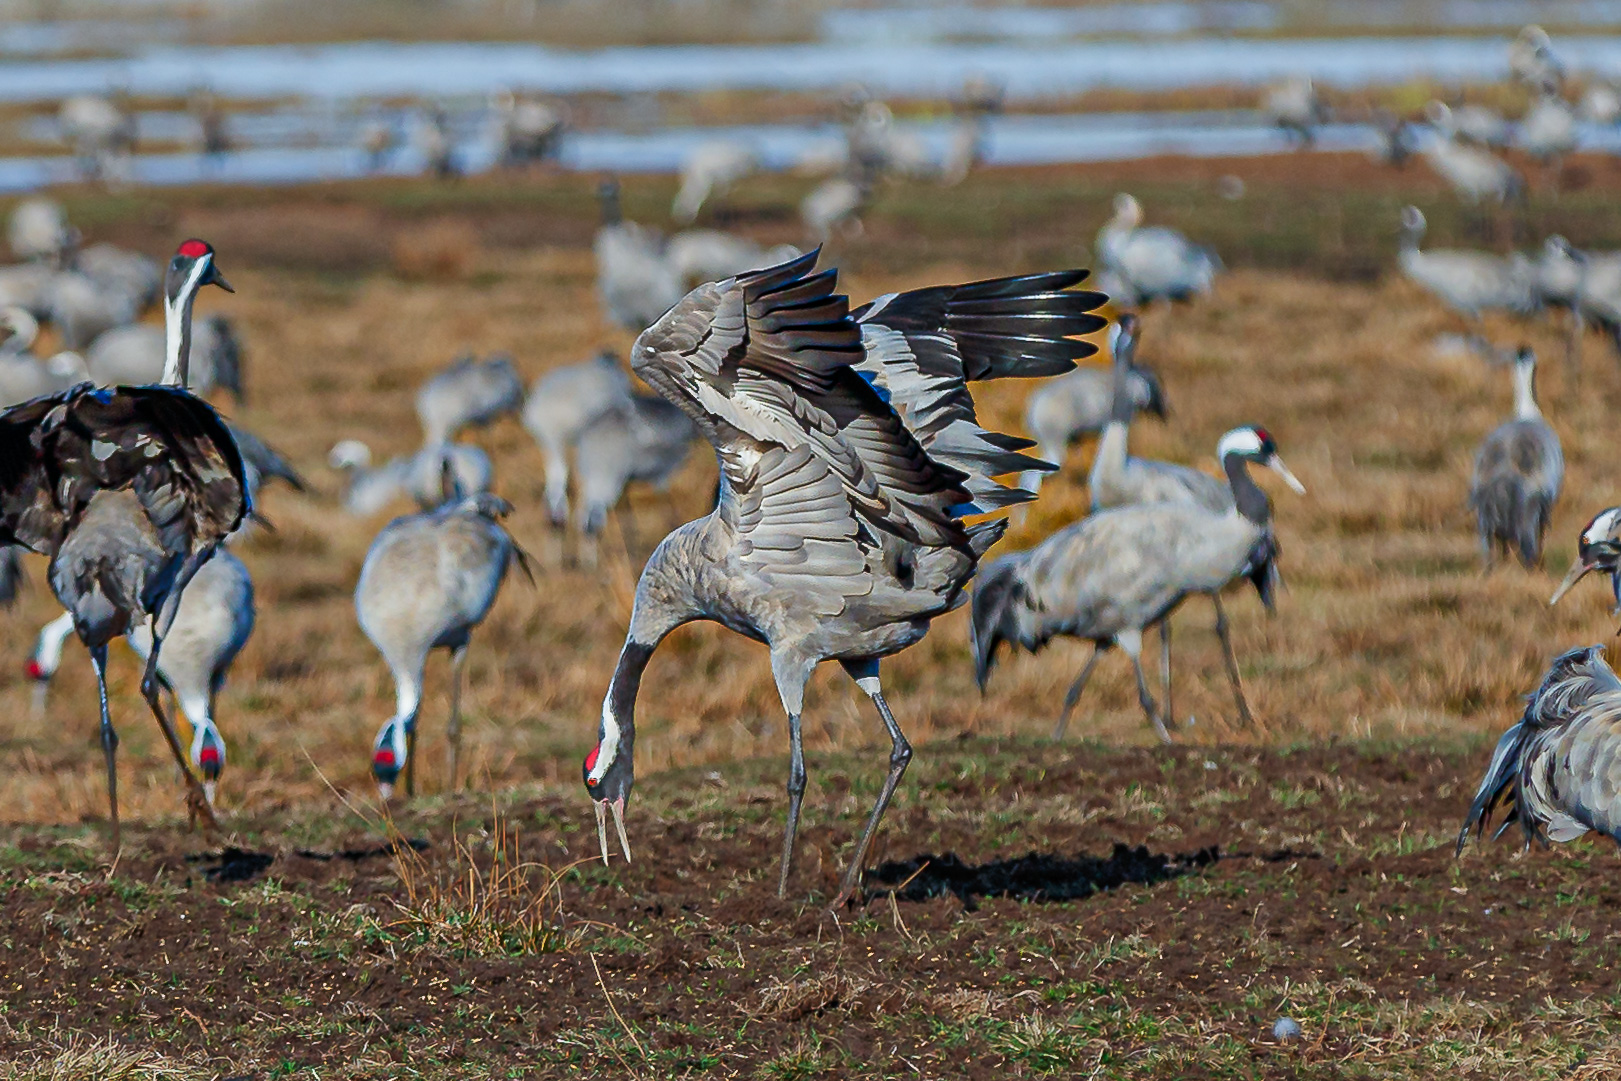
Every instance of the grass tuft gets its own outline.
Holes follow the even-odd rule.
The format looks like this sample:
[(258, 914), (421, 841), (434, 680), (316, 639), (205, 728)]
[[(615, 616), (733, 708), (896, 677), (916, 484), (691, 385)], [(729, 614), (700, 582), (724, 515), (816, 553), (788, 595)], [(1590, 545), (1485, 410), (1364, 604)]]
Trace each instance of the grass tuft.
[(487, 835), (487, 854), (481, 857), (459, 834), (455, 836), (450, 866), (437, 866), (404, 842), (395, 843), (395, 864), (406, 898), (394, 902), (400, 916), (383, 926), (407, 944), (437, 948), (453, 956), (526, 956), (555, 952), (567, 945), (559, 883), (564, 872), (520, 857), (519, 831), (497, 812)]

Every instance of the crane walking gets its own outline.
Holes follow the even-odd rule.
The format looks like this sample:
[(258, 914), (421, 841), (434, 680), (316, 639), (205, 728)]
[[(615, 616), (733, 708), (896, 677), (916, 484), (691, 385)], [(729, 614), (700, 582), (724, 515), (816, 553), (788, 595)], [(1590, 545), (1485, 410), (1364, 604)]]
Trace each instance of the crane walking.
[(188, 240), (178, 248), (165, 277), (165, 308), (171, 344), (162, 386), (98, 389), (86, 384), (0, 412), (0, 543), (20, 543), (50, 557), (49, 582), (91, 655), (100, 689), (101, 739), (106, 767), (114, 849), (120, 845), (116, 766), (117, 737), (108, 714), (105, 675), (107, 645), (136, 624), (151, 619), (153, 641), (141, 688), (188, 786), (188, 812), (216, 826), (206, 793), (193, 774), (161, 702), (156, 668), (184, 588), (227, 536), (241, 525), (250, 508), (242, 460), (231, 434), (211, 407), (185, 390), (191, 311), (197, 290), (207, 283), (230, 289), (214, 265), (214, 250), (201, 240)]

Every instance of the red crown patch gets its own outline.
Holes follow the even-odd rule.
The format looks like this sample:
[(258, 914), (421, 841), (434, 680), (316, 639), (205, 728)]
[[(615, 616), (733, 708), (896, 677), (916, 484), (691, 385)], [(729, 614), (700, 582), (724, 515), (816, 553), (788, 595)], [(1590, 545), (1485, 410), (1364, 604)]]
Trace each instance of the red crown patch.
[(196, 238), (184, 241), (177, 250), (177, 254), (190, 258), (197, 258), (207, 255), (212, 254), (213, 250), (209, 244)]

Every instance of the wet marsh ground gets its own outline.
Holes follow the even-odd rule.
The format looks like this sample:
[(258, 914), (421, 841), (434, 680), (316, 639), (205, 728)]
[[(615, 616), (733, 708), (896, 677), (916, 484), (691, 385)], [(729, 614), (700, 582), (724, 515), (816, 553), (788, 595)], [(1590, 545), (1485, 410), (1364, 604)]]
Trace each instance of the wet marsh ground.
[[(68, 1053), (82, 1075), (178, 1076), (849, 1076), (1390, 1077), (1609, 1076), (1620, 1065), (1608, 846), (1588, 842), (1519, 860), (1508, 839), (1454, 863), (1449, 846), (1490, 745), (1556, 650), (1614, 636), (1601, 587), (1581, 588), (1557, 610), (1546, 602), (1588, 516), (1617, 500), (1608, 419), (1621, 402), (1621, 375), (1606, 343), (1589, 338), (1579, 386), (1564, 366), (1557, 322), (1490, 323), (1499, 342), (1531, 341), (1547, 361), (1539, 386), (1570, 466), (1542, 571), (1481, 573), (1464, 500), (1473, 447), (1511, 409), (1508, 373), (1432, 348), (1455, 320), (1392, 273), (1398, 207), (1419, 201), (1443, 244), (1473, 242), (1427, 174), (1378, 170), (1360, 159), (1301, 156), (1273, 162), (1178, 162), (978, 173), (960, 187), (886, 189), (859, 236), (829, 246), (851, 296), (1081, 262), (1115, 190), (1134, 190), (1150, 215), (1218, 248), (1232, 267), (1213, 299), (1147, 315), (1140, 358), (1162, 374), (1172, 415), (1133, 429), (1134, 452), (1205, 465), (1226, 428), (1264, 423), (1310, 494), (1274, 493), (1286, 585), (1275, 619), (1243, 592), (1227, 603), (1259, 731), (1237, 725), (1204, 605), (1178, 615), (1177, 748), (1152, 748), (1123, 659), (1102, 664), (1061, 748), (1042, 739), (1087, 647), (1071, 642), (1000, 664), (983, 698), (973, 686), (962, 612), (939, 620), (925, 642), (885, 664), (887, 694), (919, 754), (879, 837), (874, 863), (955, 854), (970, 865), (1025, 856), (1092, 857), (1123, 883), (1084, 899), (874, 899), (829, 921), (820, 911), (883, 773), (882, 727), (841, 672), (813, 679), (805, 718), (811, 774), (803, 855), (788, 902), (773, 897), (786, 741), (764, 649), (710, 625), (677, 631), (651, 664), (639, 708), (638, 789), (628, 817), (637, 863), (600, 867), (577, 772), (626, 623), (638, 559), (665, 528), (705, 511), (713, 459), (696, 448), (670, 494), (634, 493), (635, 551), (611, 523), (597, 568), (567, 565), (540, 509), (540, 454), (515, 421), (472, 436), (491, 453), (515, 535), (545, 566), (537, 587), (512, 580), (471, 649), (463, 762), (471, 792), (443, 791), (444, 662), (432, 663), (420, 745), (423, 796), (384, 824), (368, 778), (369, 744), (394, 702), (385, 667), (355, 625), (349, 595), (377, 521), (346, 518), (324, 455), (338, 438), (366, 438), (381, 456), (415, 448), (414, 388), (460, 351), (510, 350), (526, 379), (630, 337), (605, 327), (592, 294), (590, 179), (545, 174), (440, 185), (397, 181), (262, 192), (67, 193), (70, 213), (89, 235), (163, 252), (185, 234), (208, 237), (238, 292), (198, 304), (237, 319), (248, 350), (247, 403), (221, 407), (290, 455), (315, 491), (265, 493), (273, 525), (240, 548), (258, 586), (259, 626), (218, 706), (231, 753), (221, 792), (225, 838), (185, 834), (174, 772), (140, 703), (130, 654), (113, 664), (127, 848), (109, 876), (89, 665), (71, 645), (44, 717), (31, 716), (22, 664), (37, 626), (55, 614), (42, 575), (0, 624), (1, 881), (9, 972), (0, 993), (0, 1076), (42, 1077)], [(1621, 246), (1613, 162), (1581, 160), (1582, 185), (1532, 200), (1526, 244), (1557, 228), (1582, 246)], [(791, 208), (804, 183), (777, 178), (743, 187), (726, 222), (765, 241), (801, 241)], [(1003, 546), (1024, 547), (1082, 513), (1087, 448), (1079, 446)], [(627, 214), (663, 223), (671, 182), (626, 177)], [(993, 426), (1017, 432), (1027, 386), (995, 384), (978, 397)], [(520, 875), (499, 889), (483, 884), (502, 830), (514, 830)], [(1302, 1021), (1304, 1041), (1275, 1046), (1270, 1023), (1285, 1013)], [(1231, 172), (1247, 180), (1243, 200), (1220, 199), (1216, 179)], [(389, 855), (391, 835), (427, 842), (416, 856)]]

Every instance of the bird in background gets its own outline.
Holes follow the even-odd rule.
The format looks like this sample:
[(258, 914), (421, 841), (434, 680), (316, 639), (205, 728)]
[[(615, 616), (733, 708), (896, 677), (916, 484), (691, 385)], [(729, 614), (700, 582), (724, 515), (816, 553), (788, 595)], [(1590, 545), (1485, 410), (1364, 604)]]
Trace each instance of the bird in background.
[(789, 801), (777, 890), (786, 894), (806, 780), (801, 731), (804, 687), (818, 663), (836, 659), (870, 699), (891, 741), (888, 771), (838, 888), (834, 908), (853, 896), (874, 834), (913, 754), (881, 690), (880, 661), (922, 639), (932, 619), (960, 605), (979, 559), (1006, 528), (1005, 518), (966, 524), (964, 517), (997, 511), (1033, 497), (991, 479), (1039, 465), (1024, 453), (1030, 441), (987, 431), (977, 421), (970, 380), (1063, 373), (1095, 348), (1074, 338), (1102, 328), (1101, 294), (1073, 290), (1087, 272), (1064, 271), (893, 293), (851, 312), (831, 270), (815, 272), (818, 251), (781, 265), (698, 287), (637, 338), (631, 366), (656, 391), (689, 415), (715, 448), (721, 469), (720, 499), (711, 514), (675, 529), (650, 556), (638, 582), (630, 623), (581, 775), (595, 811), (604, 861), (608, 860), (607, 816), (611, 811), (625, 859), (631, 856), (623, 818), (634, 781), (635, 706), (644, 671), (658, 645), (674, 628), (696, 620), (712, 620), (767, 645), (790, 736)]
[(392, 520), (378, 535), (368, 551), (355, 592), (355, 606), (360, 627), (384, 657), (396, 686), (396, 712), (382, 725), (374, 742), (372, 768), (384, 800), (390, 798), (403, 772), (407, 797), (415, 794), (415, 746), (427, 655), (437, 647), (451, 652), (451, 700), (447, 734), (449, 749), (449, 791), (456, 788), (460, 750), (462, 673), (471, 634), (490, 611), (511, 563), (516, 559), (528, 574), (528, 561), (499, 521), (512, 511), (508, 502), (488, 493), (463, 494), (447, 465), (442, 476), (446, 496), (439, 507)]
[(1523, 565), (1530, 568), (1540, 564), (1543, 539), (1562, 485), (1564, 463), (1559, 437), (1543, 417), (1536, 399), (1534, 383), (1536, 359), (1531, 349), (1522, 345), (1513, 362), (1514, 416), (1490, 432), (1477, 451), (1468, 502), (1475, 515), (1485, 569), (1492, 570), (1499, 558), (1515, 550)]

